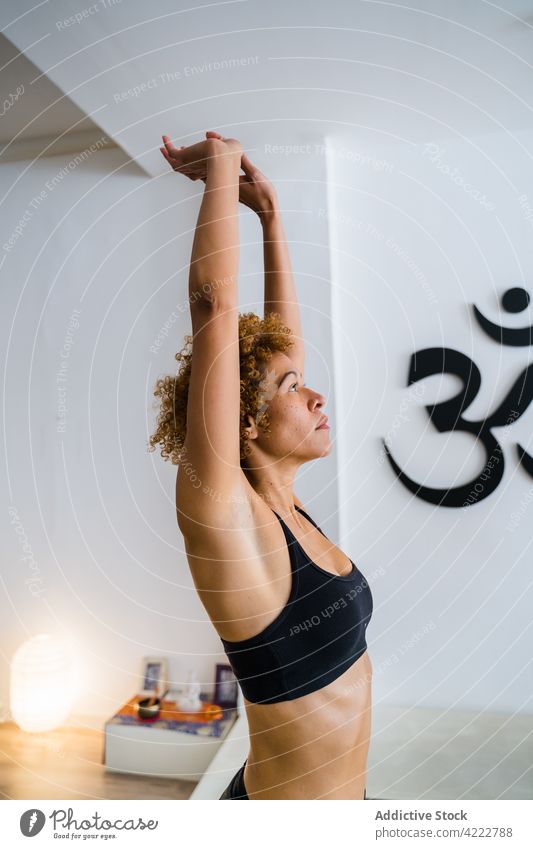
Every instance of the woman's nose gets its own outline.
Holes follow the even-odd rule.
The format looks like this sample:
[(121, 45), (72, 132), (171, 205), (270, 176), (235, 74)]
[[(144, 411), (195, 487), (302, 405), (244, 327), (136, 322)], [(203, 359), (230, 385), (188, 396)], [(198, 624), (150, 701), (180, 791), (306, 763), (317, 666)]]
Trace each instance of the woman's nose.
[(316, 407), (323, 407), (326, 402), (326, 400), (324, 396), (317, 392), (315, 392), (312, 401), (313, 399), (313, 406)]

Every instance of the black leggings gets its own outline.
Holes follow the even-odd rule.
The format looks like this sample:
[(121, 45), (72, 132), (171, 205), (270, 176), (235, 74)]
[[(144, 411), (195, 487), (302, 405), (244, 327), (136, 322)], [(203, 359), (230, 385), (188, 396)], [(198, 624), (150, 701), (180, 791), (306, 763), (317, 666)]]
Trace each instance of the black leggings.
[[(228, 785), (219, 799), (221, 800), (226, 799), (236, 799), (249, 800), (244, 783), (244, 771), (247, 760), (247, 758), (244, 763), (233, 777)], [(364, 793), (364, 799), (366, 799), (366, 787)]]
[(247, 760), (247, 758), (244, 763), (231, 780), (221, 796), (220, 799), (239, 799), (250, 800), (246, 792), (244, 781), (244, 771)]

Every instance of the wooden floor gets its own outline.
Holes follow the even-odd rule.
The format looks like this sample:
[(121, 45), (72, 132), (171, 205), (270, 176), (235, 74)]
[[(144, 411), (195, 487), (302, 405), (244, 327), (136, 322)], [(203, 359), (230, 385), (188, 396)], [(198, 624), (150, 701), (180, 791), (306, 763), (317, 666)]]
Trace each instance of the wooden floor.
[(0, 725), (0, 799), (188, 799), (197, 783), (187, 781), (149, 777), (131, 776), (106, 771), (102, 765), (103, 735), (101, 731), (86, 728), (68, 727), (45, 733), (33, 734), (21, 731), (15, 723), (7, 722)]

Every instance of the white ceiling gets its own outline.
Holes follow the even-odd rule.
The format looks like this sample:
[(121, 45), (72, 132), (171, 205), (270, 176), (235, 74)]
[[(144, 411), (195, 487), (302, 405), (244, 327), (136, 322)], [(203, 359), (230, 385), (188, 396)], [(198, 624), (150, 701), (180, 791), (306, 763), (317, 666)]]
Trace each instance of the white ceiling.
[(25, 139), (52, 135), (75, 128), (78, 131), (93, 129), (95, 125), (69, 98), (62, 98), (63, 92), (44, 75), (33, 87), (29, 82), (39, 74), (37, 67), (6, 38), (0, 34), (0, 62), (2, 78), (2, 90), (4, 99), (10, 93), (15, 93), (18, 86), (24, 86), (24, 93), (2, 117), (0, 123), (0, 141), (5, 142), (16, 137)]
[[(9, 161), (23, 157), (36, 156), (42, 152), (47, 155), (81, 149), (91, 138), (102, 136), (102, 130), (46, 76), (42, 76), (34, 85), (30, 81), (40, 74), (38, 68), (6, 38), (0, 34), (0, 64), (2, 79), (2, 105), (0, 111), (4, 112), (0, 120), (0, 137), (1, 161)], [(15, 97), (12, 103), (10, 95)], [(6, 109), (6, 99), (9, 105)]]
[[(0, 9), (0, 25), (5, 37), (0, 44), (7, 61), (15, 55), (6, 37), (25, 55), (5, 67), (3, 92), (24, 81), (25, 95), (0, 121), (0, 139), (101, 129), (151, 174), (161, 173), (162, 161), (158, 149), (162, 132), (188, 143), (199, 138), (205, 129), (215, 128), (244, 139), (285, 140), (308, 131), (321, 135), (348, 133), (367, 141), (399, 138), (414, 141), (502, 131), (509, 133), (533, 125), (533, 0), (506, 0), (505, 8), (484, 0), (413, 0), (408, 5), (390, 0), (331, 0), (326, 4), (295, 0), (227, 0), (209, 3), (189, 0), (177, 9), (174, 0), (102, 0), (86, 4), (59, 0), (34, 4), (34, 0), (4, 0)], [(77, 13), (87, 16), (67, 26), (64, 20)], [(135, 86), (144, 87), (137, 95), (130, 90)]]

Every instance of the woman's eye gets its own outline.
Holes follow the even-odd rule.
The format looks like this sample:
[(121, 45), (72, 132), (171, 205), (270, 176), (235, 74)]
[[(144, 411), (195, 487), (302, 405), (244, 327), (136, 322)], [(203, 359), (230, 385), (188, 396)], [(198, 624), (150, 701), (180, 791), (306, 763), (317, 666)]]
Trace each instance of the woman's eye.
[[(291, 389), (296, 386), (297, 388), (298, 384), (299, 383), (295, 383), (291, 385), (290, 388)], [(306, 386), (305, 382), (304, 384), (302, 384), (303, 387), (307, 387)]]

